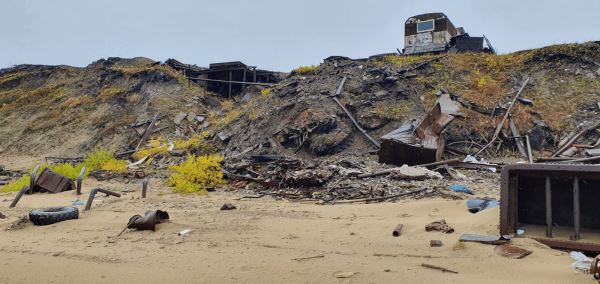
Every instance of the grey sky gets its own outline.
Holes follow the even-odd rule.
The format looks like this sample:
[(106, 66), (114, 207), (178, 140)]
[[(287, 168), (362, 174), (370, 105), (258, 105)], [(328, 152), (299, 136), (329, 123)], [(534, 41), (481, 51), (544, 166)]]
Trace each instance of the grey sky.
[(171, 57), (181, 61), (205, 66), (212, 62), (240, 60), (264, 69), (287, 71), (301, 65), (317, 64), (329, 55), (341, 55), (357, 58), (392, 51), (403, 46), (403, 23), (409, 16), (430, 12), (445, 12), (456, 26), (463, 26), (472, 35), (486, 35), (498, 51), (502, 53), (560, 43), (600, 40), (600, 24), (598, 24), (599, 0), (505, 0), (499, 1), (465, 0), (456, 1), (440, 0), (371, 0), (367, 1), (317, 0), (220, 0), (191, 1), (111, 0), (98, 1), (86, 0), (3, 0), (0, 4), (0, 68), (22, 63), (84, 66), (100, 58), (142, 56), (163, 61)]

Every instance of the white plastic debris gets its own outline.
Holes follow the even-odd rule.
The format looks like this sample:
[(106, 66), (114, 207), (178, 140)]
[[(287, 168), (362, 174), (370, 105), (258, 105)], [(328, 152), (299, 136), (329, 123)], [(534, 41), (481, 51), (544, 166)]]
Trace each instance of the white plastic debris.
[(185, 236), (189, 235), (192, 231), (191, 229), (185, 229), (179, 232), (178, 233), (179, 236)]
[(573, 251), (569, 253), (569, 254), (574, 261), (575, 259), (575, 262), (571, 264), (571, 268), (575, 271), (579, 271), (581, 272), (588, 273), (590, 269), (591, 265), (592, 259), (584, 255), (583, 253), (575, 251)]

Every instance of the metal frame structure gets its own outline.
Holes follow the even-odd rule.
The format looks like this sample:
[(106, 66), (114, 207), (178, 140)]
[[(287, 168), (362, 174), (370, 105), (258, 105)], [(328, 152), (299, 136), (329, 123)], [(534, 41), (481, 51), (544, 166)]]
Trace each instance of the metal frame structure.
[[(517, 164), (503, 167), (501, 177), (501, 195), (500, 234), (505, 235), (511, 234), (515, 235), (519, 224), (527, 224), (525, 219), (530, 217), (519, 216), (519, 212), (536, 212), (531, 214), (539, 216), (543, 210), (546, 231), (544, 236), (526, 235), (554, 248), (586, 251), (591, 252), (600, 252), (600, 243), (581, 241), (582, 218), (586, 220), (583, 228), (596, 230), (600, 228), (589, 227), (590, 221), (594, 219), (593, 213), (588, 210), (582, 211), (582, 203), (584, 203), (584, 209), (597, 207), (589, 205), (600, 200), (590, 199), (590, 193), (594, 192), (592, 182), (600, 182), (600, 165), (540, 164)], [(573, 233), (569, 239), (558, 239), (553, 233), (553, 228), (558, 221), (568, 223), (566, 227), (570, 227), (572, 221)], [(529, 198), (529, 203), (520, 202), (520, 195), (535, 194), (537, 189), (538, 198)], [(544, 198), (539, 198), (539, 192), (543, 192)], [(582, 182), (587, 187), (582, 191)], [(572, 208), (572, 212), (563, 208)], [(542, 202), (531, 202), (532, 199)], [(560, 186), (555, 186), (557, 182)]]

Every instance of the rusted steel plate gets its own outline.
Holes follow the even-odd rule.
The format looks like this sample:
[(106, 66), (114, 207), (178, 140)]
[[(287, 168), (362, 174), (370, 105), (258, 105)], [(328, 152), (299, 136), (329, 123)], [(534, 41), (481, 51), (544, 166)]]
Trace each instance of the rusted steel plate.
[(39, 177), (35, 181), (35, 185), (33, 191), (38, 191), (42, 192), (46, 191), (54, 193), (71, 190), (75, 189), (75, 185), (73, 181), (66, 177), (56, 173), (47, 168), (42, 171)]
[(444, 94), (438, 100), (435, 106), (417, 126), (411, 123), (408, 123), (393, 131), (381, 137), (382, 142), (379, 154), (379, 162), (398, 165), (414, 165), (435, 162), (442, 159), (445, 143), (445, 138), (442, 133), (449, 123), (453, 120), (455, 116), (463, 116), (459, 111), (460, 107), (456, 102), (452, 101), (448, 95)]

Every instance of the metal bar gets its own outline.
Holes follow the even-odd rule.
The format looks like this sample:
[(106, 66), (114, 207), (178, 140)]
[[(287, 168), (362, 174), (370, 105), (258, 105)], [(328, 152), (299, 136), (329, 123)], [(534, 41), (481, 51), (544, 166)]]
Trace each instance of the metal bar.
[[(355, 119), (351, 114), (343, 105), (338, 99), (338, 98), (334, 96), (333, 99), (342, 109), (351, 120), (353, 123), (358, 129), (361, 132), (377, 147), (379, 148), (380, 147), (380, 143), (368, 134)], [(337, 91), (336, 92), (336, 96), (340, 96), (338, 95), (342, 93), (343, 87), (347, 78), (344, 76), (338, 87)]]
[(530, 136), (526, 135), (525, 138), (527, 150), (527, 155), (529, 163), (533, 163), (534, 162), (533, 159), (531, 147), (529, 137)]
[(527, 157), (528, 157), (527, 152), (526, 154), (525, 148), (523, 144), (523, 140), (520, 139), (522, 138), (516, 138), (520, 135), (512, 117), (509, 120), (509, 126), (512, 134), (515, 139), (518, 150), (521, 154), (522, 156)]
[(83, 176), (86, 170), (85, 165), (81, 170), (77, 179), (76, 192), (77, 195), (81, 195), (81, 190), (83, 178)]
[(240, 84), (250, 85), (269, 86), (273, 86), (277, 84), (270, 83), (250, 82), (235, 81), (221, 80), (215, 79), (199, 78), (195, 78), (189, 77), (189, 79), (194, 80), (208, 82), (216, 82), (223, 83)]
[(88, 198), (88, 200), (84, 209), (84, 211), (87, 211), (91, 209), (91, 206), (94, 198), (97, 192), (106, 193), (104, 194), (111, 195), (117, 197), (121, 197), (121, 194), (108, 190), (99, 188), (95, 188), (93, 189), (92, 189)]
[(142, 198), (146, 198), (148, 182), (149, 181), (147, 177), (142, 180)]
[(553, 237), (552, 230), (553, 223), (552, 216), (552, 207), (551, 186), (551, 181), (550, 176), (547, 176), (546, 179), (545, 189), (546, 209), (546, 235), (549, 239)]
[(580, 221), (580, 196), (579, 177), (575, 176), (573, 183), (573, 189), (574, 221), (574, 234), (571, 239), (574, 240), (578, 240), (581, 238), (580, 233), (581, 226)]
[(587, 252), (596, 253), (593, 255), (600, 253), (600, 245), (596, 243), (575, 242), (567, 240), (551, 239), (539, 237), (530, 237), (530, 238), (546, 245), (554, 249), (566, 250), (571, 251), (583, 251)]
[(344, 86), (347, 79), (347, 78), (348, 77), (344, 76), (337, 89), (335, 94), (336, 96), (340, 96), (343, 90), (343, 86)]
[(29, 190), (29, 188), (28, 186), (24, 186), (17, 194), (15, 198), (13, 200), (9, 206), (9, 208), (14, 208), (19, 201), (22, 196), (25, 192)]
[(35, 184), (37, 172), (41, 165), (39, 163), (32, 171), (30, 174), (30, 175), (29, 194), (33, 194), (33, 189)]

